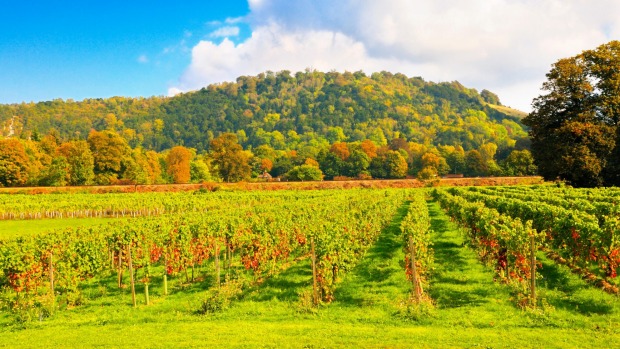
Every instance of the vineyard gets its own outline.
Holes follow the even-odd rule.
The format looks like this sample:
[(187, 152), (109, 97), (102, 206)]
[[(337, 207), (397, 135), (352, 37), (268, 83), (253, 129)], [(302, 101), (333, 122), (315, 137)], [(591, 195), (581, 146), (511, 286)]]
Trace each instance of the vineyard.
[[(295, 191), (202, 191), (171, 193), (7, 195), (0, 197), (0, 223), (27, 225), (39, 222), (69, 222), (65, 228), (42, 232), (24, 229), (0, 238), (0, 327), (0, 346), (11, 346), (11, 341), (20, 340), (32, 347), (51, 345), (29, 339), (57, 329), (96, 339), (75, 345), (136, 346), (123, 329), (136, 327), (144, 346), (150, 347), (259, 344), (267, 337), (286, 346), (341, 346), (348, 345), (406, 347), (416, 343), (426, 346), (473, 346), (480, 342), (488, 346), (553, 347), (561, 342), (570, 347), (588, 341), (593, 348), (615, 339), (620, 329), (620, 306), (617, 274), (620, 262), (619, 211), (620, 189), (577, 189), (549, 186), (519, 186), (422, 189), (367, 189)], [(497, 327), (516, 336), (504, 343), (492, 329)], [(239, 337), (238, 342), (217, 342), (225, 334)], [(561, 330), (572, 329), (574, 337), (569, 339)], [(94, 218), (100, 223), (79, 224)], [(186, 336), (203, 345), (189, 344)], [(200, 325), (212, 329), (203, 334)]]

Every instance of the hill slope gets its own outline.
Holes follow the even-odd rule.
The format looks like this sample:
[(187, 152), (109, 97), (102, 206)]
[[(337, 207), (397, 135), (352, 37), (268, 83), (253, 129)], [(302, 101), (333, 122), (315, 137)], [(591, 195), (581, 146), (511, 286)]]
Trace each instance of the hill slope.
[(294, 74), (284, 71), (276, 73), (269, 72), (253, 77), (239, 77), (236, 82), (211, 85), (200, 90), (172, 97), (88, 99), (80, 102), (57, 100), (47, 102), (0, 105), (1, 134), (28, 137), (54, 132), (62, 139), (86, 138), (90, 130), (114, 129), (127, 139), (132, 147), (138, 146), (159, 151), (179, 144), (195, 148), (200, 152), (207, 150), (210, 140), (225, 132), (235, 132), (244, 147), (267, 144), (276, 149), (297, 149), (308, 144), (328, 144), (339, 141), (353, 141), (370, 139), (381, 145), (394, 138), (404, 138), (412, 142), (433, 145), (462, 145), (465, 150), (474, 149), (487, 142), (497, 143), (500, 152), (513, 148), (516, 141), (527, 137), (517, 113), (487, 104), (483, 95), (456, 82), (446, 83), (425, 82), (422, 78), (384, 72), (367, 76), (362, 72), (348, 73), (306, 71)]

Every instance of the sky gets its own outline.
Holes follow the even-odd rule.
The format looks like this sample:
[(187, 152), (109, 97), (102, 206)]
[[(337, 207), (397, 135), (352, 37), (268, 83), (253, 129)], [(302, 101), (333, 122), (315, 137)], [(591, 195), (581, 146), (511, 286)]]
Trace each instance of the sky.
[(113, 96), (168, 96), (201, 88), (209, 84), (236, 80), (237, 76), (252, 75), (267, 71), (302, 71), (308, 68), (323, 71), (385, 71), (423, 77), (427, 82), (458, 81), (469, 88), (487, 89), (498, 94), (503, 104), (530, 112), (532, 99), (541, 94), (540, 88), (552, 64), (560, 59), (620, 38), (620, 0), (257, 0), (147, 1), (22, 1), (0, 0), (0, 103), (15, 103), (61, 99), (107, 98)]

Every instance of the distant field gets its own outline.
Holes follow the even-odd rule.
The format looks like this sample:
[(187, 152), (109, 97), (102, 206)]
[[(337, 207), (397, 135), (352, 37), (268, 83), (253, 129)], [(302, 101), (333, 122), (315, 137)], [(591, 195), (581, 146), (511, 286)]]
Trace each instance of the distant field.
[(0, 220), (0, 239), (9, 239), (24, 236), (31, 236), (52, 231), (53, 230), (77, 227), (85, 227), (108, 223), (114, 219), (108, 218), (66, 218), (64, 219), (47, 219), (25, 220)]
[(418, 188), (428, 186), (469, 186), (524, 185), (541, 184), (544, 180), (539, 176), (530, 176), (528, 177), (487, 177), (465, 178), (450, 178), (424, 182), (416, 179), (372, 180), (320, 181), (298, 182), (255, 182), (221, 183), (210, 182), (198, 184), (135, 185), (86, 186), (64, 187), (22, 187), (0, 188), (0, 194), (36, 194), (59, 193), (122, 193), (145, 192), (172, 192), (202, 190), (260, 190), (302, 190), (370, 188), (378, 189), (385, 188)]
[(490, 107), (508, 115), (516, 117), (521, 119), (529, 115), (525, 112), (505, 106), (501, 106), (492, 104), (486, 104)]

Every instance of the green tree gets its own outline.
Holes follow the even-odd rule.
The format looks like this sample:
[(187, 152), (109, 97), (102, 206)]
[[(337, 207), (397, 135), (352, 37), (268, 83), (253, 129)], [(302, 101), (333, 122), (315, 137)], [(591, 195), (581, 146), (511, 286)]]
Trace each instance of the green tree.
[(291, 169), (285, 176), (286, 179), (296, 181), (319, 181), (323, 179), (323, 174), (321, 170), (315, 166), (309, 165), (303, 164), (305, 165), (296, 166)]
[(407, 174), (408, 166), (406, 159), (397, 151), (389, 150), (377, 155), (379, 156), (373, 158), (370, 164), (370, 172), (373, 178), (386, 178), (390, 179), (405, 178)]
[(346, 175), (350, 177), (359, 177), (359, 175), (363, 173), (367, 173), (371, 160), (369, 156), (365, 152), (360, 149), (356, 149), (351, 152), (351, 154), (347, 160), (348, 165), (347, 167), (347, 171)]
[(534, 163), (534, 160), (529, 150), (513, 150), (505, 160), (503, 161), (502, 166), (506, 175), (511, 176), (522, 176), (535, 175), (537, 171), (537, 167)]
[(72, 185), (87, 185), (91, 184), (94, 178), (94, 158), (87, 142), (79, 140), (64, 143), (59, 146), (58, 151), (61, 154), (66, 158), (68, 166), (67, 180), (67, 184)]
[(63, 156), (59, 156), (54, 158), (53, 157), (51, 164), (43, 172), (39, 181), (39, 185), (46, 186), (63, 186), (67, 184), (68, 172), (69, 165), (67, 159)]
[(199, 183), (208, 181), (212, 180), (209, 168), (205, 161), (201, 159), (198, 159), (190, 162), (190, 167), (191, 183)]
[(469, 150), (465, 155), (465, 176), (483, 176), (487, 174), (489, 169), (488, 168), (488, 164), (478, 150)]
[(546, 179), (562, 178), (577, 186), (620, 185), (620, 162), (618, 146), (620, 143), (618, 126), (620, 118), (620, 41), (612, 41), (593, 50), (585, 51), (573, 57), (561, 59), (554, 64), (550, 72), (546, 75), (547, 79), (542, 88), (546, 93), (534, 99), (532, 112), (522, 122), (531, 127), (530, 134), (532, 141), (531, 150), (540, 173)]

